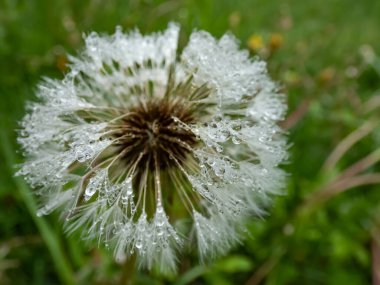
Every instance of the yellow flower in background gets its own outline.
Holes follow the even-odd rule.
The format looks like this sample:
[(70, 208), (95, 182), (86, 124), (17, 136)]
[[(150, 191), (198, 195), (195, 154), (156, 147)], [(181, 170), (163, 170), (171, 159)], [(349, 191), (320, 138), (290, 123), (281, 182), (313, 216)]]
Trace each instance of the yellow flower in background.
[(264, 48), (264, 42), (262, 36), (257, 34), (252, 34), (249, 38), (247, 44), (250, 50), (256, 52)]
[(259, 53), (262, 55), (268, 55), (273, 53), (276, 51), (283, 45), (284, 39), (282, 35), (278, 33), (274, 33), (269, 35), (269, 37), (265, 37), (265, 39), (262, 35), (258, 34), (252, 34), (249, 38), (247, 42), (248, 47), (252, 52)]
[(269, 44), (268, 42), (269, 49), (273, 52), (279, 49), (283, 44), (284, 40), (282, 35), (278, 33), (274, 33), (270, 35), (269, 40)]

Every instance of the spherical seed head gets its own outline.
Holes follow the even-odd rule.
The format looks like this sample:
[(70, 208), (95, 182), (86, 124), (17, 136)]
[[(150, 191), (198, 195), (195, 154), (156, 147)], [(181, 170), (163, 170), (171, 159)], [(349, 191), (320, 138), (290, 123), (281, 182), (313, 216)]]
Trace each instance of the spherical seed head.
[(225, 35), (218, 41), (204, 31), (193, 32), (179, 59), (177, 53), (179, 26), (171, 23), (167, 30), (162, 33), (145, 36), (136, 31), (125, 34), (118, 28), (113, 36), (103, 36), (93, 33), (86, 37), (86, 47), (78, 58), (71, 57), (71, 71), (61, 80), (46, 80), (39, 86), (38, 95), (40, 102), (29, 104), (30, 110), (22, 122), (19, 140), (27, 158), (19, 172), (36, 190), (43, 203), (37, 215), (47, 214), (56, 209), (60, 209), (68, 232), (80, 231), (85, 240), (96, 240), (112, 248), (116, 258), (123, 259), (135, 253), (140, 265), (150, 268), (157, 266), (164, 272), (176, 270), (176, 254), (188, 243), (196, 243), (201, 259), (215, 257), (228, 251), (241, 237), (246, 218), (254, 214), (259, 215), (263, 213), (262, 207), (272, 195), (278, 193), (284, 187), (284, 172), (278, 167), (287, 157), (285, 136), (276, 123), (283, 119), (286, 108), (284, 97), (267, 75), (265, 62), (250, 59), (248, 52), (239, 50), (237, 40), (232, 35)]

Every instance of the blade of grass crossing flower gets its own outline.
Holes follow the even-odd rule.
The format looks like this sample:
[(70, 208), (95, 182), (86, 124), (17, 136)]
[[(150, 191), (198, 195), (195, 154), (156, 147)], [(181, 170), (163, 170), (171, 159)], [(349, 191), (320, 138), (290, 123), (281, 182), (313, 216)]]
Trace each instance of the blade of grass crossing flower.
[[(52, 257), (55, 266), (57, 270), (57, 273), (63, 284), (67, 284), (69, 285), (74, 284), (73, 273), (68, 261), (67, 261), (62, 249), (62, 247), (59, 242), (59, 239), (56, 235), (51, 229), (44, 219), (36, 216), (37, 206), (33, 198), (28, 186), (23, 182), (21, 178), (15, 177), (14, 181), (19, 191), (21, 197), (32, 217), (42, 237), (45, 242)], [(11, 169), (15, 164), (14, 151), (9, 141), (4, 132), (0, 132), (0, 136), (1, 148), (4, 154), (7, 164)]]

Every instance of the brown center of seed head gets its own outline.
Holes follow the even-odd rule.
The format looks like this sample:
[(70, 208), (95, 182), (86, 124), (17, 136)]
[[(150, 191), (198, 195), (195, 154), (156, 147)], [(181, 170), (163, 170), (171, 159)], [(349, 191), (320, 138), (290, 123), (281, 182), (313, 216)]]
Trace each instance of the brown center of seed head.
[(157, 164), (162, 170), (173, 166), (184, 161), (191, 148), (196, 144), (196, 138), (194, 134), (182, 125), (194, 123), (194, 119), (189, 109), (179, 100), (160, 99), (160, 100), (141, 101), (138, 105), (129, 110), (129, 115), (123, 118), (123, 123), (126, 129), (120, 136), (119, 145), (125, 154), (124, 159), (130, 161), (138, 161), (137, 168), (138, 172), (148, 167), (152, 171)]

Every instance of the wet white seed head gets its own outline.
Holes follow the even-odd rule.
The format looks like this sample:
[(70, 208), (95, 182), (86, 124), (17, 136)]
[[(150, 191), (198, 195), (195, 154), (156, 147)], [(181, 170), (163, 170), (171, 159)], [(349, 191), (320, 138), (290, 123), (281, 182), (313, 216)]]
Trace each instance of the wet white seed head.
[(284, 172), (278, 167), (287, 157), (285, 136), (276, 123), (283, 119), (286, 109), (284, 95), (278, 93), (276, 85), (268, 78), (265, 62), (250, 59), (248, 52), (239, 50), (237, 40), (228, 34), (217, 40), (204, 31), (194, 31), (181, 55), (177, 54), (179, 27), (171, 23), (165, 32), (144, 36), (137, 31), (124, 34), (119, 28), (110, 36), (92, 33), (86, 37), (86, 45), (79, 57), (71, 57), (70, 72), (61, 80), (46, 80), (39, 85), (38, 94), (40, 101), (29, 105), (30, 110), (21, 123), (19, 140), (27, 159), (19, 171), (36, 190), (43, 204), (37, 214), (44, 215), (60, 208), (68, 232), (79, 231), (84, 239), (104, 243), (114, 250), (115, 257), (120, 260), (136, 253), (140, 265), (149, 268), (157, 266), (164, 272), (175, 271), (177, 253), (188, 243), (196, 243), (200, 258), (214, 257), (224, 253), (240, 240), (246, 217), (263, 213), (262, 205), (273, 194), (279, 193), (284, 185)]

